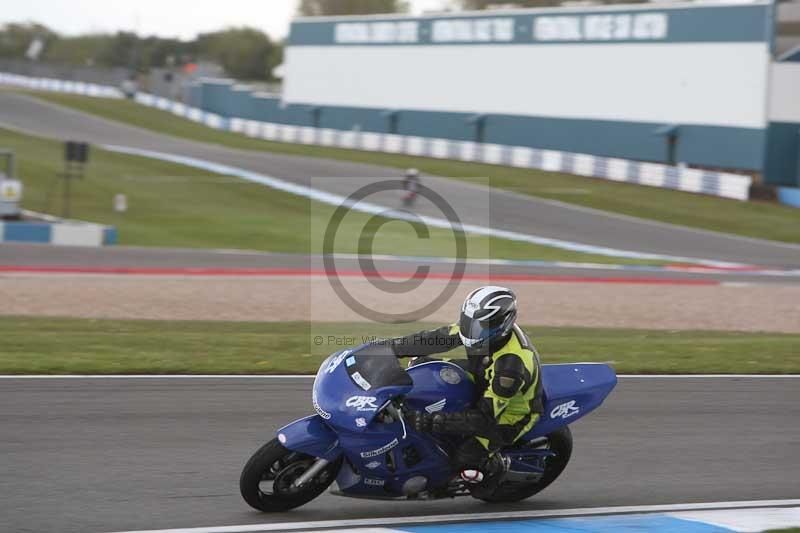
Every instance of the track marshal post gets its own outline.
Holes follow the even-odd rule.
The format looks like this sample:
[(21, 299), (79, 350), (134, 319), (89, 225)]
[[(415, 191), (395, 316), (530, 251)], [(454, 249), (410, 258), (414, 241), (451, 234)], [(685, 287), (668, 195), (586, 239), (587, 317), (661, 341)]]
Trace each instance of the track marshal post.
[(68, 219), (71, 215), (71, 180), (76, 178), (83, 179), (85, 172), (85, 166), (88, 162), (89, 158), (89, 146), (87, 142), (67, 141), (65, 145), (64, 157), (65, 165), (63, 176), (64, 180), (63, 199), (63, 217)]

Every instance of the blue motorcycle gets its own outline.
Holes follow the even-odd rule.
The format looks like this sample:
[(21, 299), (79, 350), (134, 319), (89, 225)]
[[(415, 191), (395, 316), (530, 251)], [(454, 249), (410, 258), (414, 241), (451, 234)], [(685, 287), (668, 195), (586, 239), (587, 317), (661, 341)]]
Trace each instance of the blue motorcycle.
[[(280, 512), (301, 506), (323, 493), (335, 480), (339, 489), (333, 493), (343, 496), (373, 499), (434, 499), (470, 495), (473, 485), (462, 480), (449, 461), (449, 455), (459, 441), (458, 437), (418, 433), (404, 423), (403, 410), (435, 411), (463, 411), (476, 399), (472, 376), (456, 363), (443, 361), (429, 361), (403, 369), (396, 357), (378, 354), (367, 344), (354, 349), (336, 352), (322, 363), (313, 385), (312, 402), (316, 414), (296, 421), (278, 430), (277, 437), (260, 448), (245, 465), (240, 480), (241, 495), (250, 506), (263, 512)], [(572, 436), (568, 425), (600, 406), (617, 383), (615, 372), (605, 364), (542, 364), (544, 414), (529, 433), (501, 452), (510, 462), (510, 467), (498, 488), (489, 496), (482, 494), (480, 499), (491, 502), (510, 502), (525, 499), (541, 491), (554, 481), (566, 467), (572, 451)]]

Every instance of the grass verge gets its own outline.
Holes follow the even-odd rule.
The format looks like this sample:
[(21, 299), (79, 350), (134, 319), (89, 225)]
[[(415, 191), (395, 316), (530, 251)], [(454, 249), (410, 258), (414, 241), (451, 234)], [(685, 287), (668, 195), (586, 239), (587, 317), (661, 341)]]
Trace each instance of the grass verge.
[[(127, 245), (195, 248), (230, 248), (289, 253), (320, 253), (323, 232), (334, 211), (334, 207), (235, 178), (216, 175), (196, 169), (146, 158), (124, 155), (93, 148), (86, 178), (72, 183), (72, 218), (117, 226), (120, 244)], [(14, 150), (17, 154), (19, 173), (25, 185), (24, 207), (31, 210), (62, 214), (62, 145), (58, 142), (0, 129), (0, 146)], [(582, 253), (494, 238), (468, 236), (468, 256), (475, 258), (495, 258), (610, 263), (655, 264), (659, 262), (630, 260)], [(391, 221), (375, 231), (374, 254), (396, 254), (399, 250), (408, 255), (454, 257), (456, 253), (454, 240), (450, 232), (431, 228), (429, 238), (418, 238), (414, 226), (405, 222)], [(370, 216), (352, 211), (343, 220), (335, 242), (335, 250), (341, 253), (357, 253), (360, 234)], [(129, 211), (123, 214), (112, 212), (113, 196), (119, 193), (128, 195)]]
[(797, 210), (786, 206), (758, 201), (742, 202), (714, 197), (543, 171), (418, 157), (272, 142), (249, 138), (242, 135), (214, 130), (160, 110), (145, 107), (133, 102), (53, 93), (32, 93), (38, 98), (110, 119), (175, 136), (242, 149), (259, 150), (308, 157), (320, 157), (402, 168), (416, 167), (427, 173), (483, 182), (489, 177), (493, 186), (516, 192), (631, 216), (752, 237), (789, 242), (800, 242), (800, 228)]
[[(403, 335), (431, 325), (417, 324), (412, 325), (273, 323), (105, 320), (56, 318), (0, 317), (0, 336), (3, 340), (3, 349), (0, 353), (0, 374), (59, 374), (196, 373), (200, 374), (293, 373), (314, 373), (326, 355), (344, 347), (360, 344), (365, 338)], [(590, 361), (611, 363), (619, 373), (800, 373), (800, 335), (694, 331), (664, 331), (588, 328), (526, 327), (545, 363)], [(316, 335), (323, 339), (320, 345), (314, 341)]]

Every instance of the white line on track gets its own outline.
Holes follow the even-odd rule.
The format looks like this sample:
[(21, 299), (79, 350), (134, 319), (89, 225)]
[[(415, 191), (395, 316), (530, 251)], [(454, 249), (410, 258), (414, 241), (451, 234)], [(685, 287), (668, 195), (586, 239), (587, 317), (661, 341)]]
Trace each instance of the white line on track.
[[(718, 236), (734, 240), (763, 244), (775, 244), (782, 247), (800, 250), (800, 245), (793, 243), (788, 243), (738, 235), (712, 230), (687, 226), (656, 220), (643, 218), (616, 212), (607, 211), (544, 197), (536, 196), (535, 201), (559, 207), (568, 210), (578, 211), (620, 220), (678, 230), (704, 235)], [(512, 197), (518, 197), (518, 193), (510, 190), (494, 187), (492, 191), (496, 194)], [(459, 185), (465, 188), (476, 188), (480, 190), (481, 185), (462, 180)], [(433, 176), (431, 177), (448, 179), (447, 177)]]
[[(337, 194), (279, 179), (274, 177), (240, 168), (195, 158), (149, 150), (115, 145), (100, 145), (104, 150), (150, 158), (202, 169), (219, 174), (233, 176), (279, 190), (338, 207), (347, 205), (351, 210), (413, 222), (421, 221), (429, 226), (453, 231), (453, 224), (445, 219), (423, 215), (412, 215), (398, 209), (362, 201), (354, 202)], [(462, 223), (459, 229), (473, 234), (554, 247), (567, 250), (624, 258), (661, 260), (673, 262), (700, 264), (719, 267), (746, 266), (739, 263), (626, 250), (587, 244), (530, 234)]]
[(677, 504), (606, 507), (487, 513), (480, 513), (363, 519), (338, 520), (306, 522), (291, 522), (264, 524), (201, 527), (117, 532), (121, 533), (239, 533), (281, 531), (292, 531), (349, 527), (358, 527), (433, 524), (498, 520), (569, 517), (576, 516), (592, 516), (706, 510), (747, 509), (794, 506), (800, 505), (800, 499), (792, 500), (772, 500)]
[[(174, 379), (178, 380), (191, 379), (226, 379), (237, 380), (260, 379), (314, 379), (315, 375), (310, 374), (290, 375), (228, 375), (224, 374), (218, 375), (183, 374), (161, 375), (157, 374), (135, 375), (57, 375), (0, 375), (0, 380), (28, 379), (45, 380), (72, 379), (98, 380), (109, 379)], [(710, 378), (733, 379), (795, 379), (800, 378), (800, 374), (638, 374), (621, 374), (616, 377), (623, 379), (688, 379), (697, 378), (706, 379)]]

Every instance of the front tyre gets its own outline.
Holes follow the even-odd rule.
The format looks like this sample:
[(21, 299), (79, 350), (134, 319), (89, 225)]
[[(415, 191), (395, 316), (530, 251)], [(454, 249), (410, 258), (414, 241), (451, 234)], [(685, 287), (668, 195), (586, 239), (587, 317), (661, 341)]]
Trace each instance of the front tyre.
[(505, 482), (500, 485), (494, 493), (487, 497), (478, 498), (491, 503), (510, 502), (519, 501), (530, 497), (542, 491), (557, 479), (567, 466), (572, 452), (572, 433), (567, 425), (546, 436), (548, 440), (546, 447), (557, 455), (546, 459), (545, 472), (539, 480), (533, 483), (521, 483)]
[(305, 472), (315, 462), (316, 458), (289, 450), (282, 446), (277, 439), (273, 439), (258, 450), (249, 460), (244, 467), (240, 477), (240, 492), (245, 501), (252, 507), (263, 512), (282, 512), (298, 507), (312, 500), (324, 492), (336, 478), (342, 462), (341, 458), (329, 464), (312, 479), (300, 487), (294, 487), (293, 482)]

